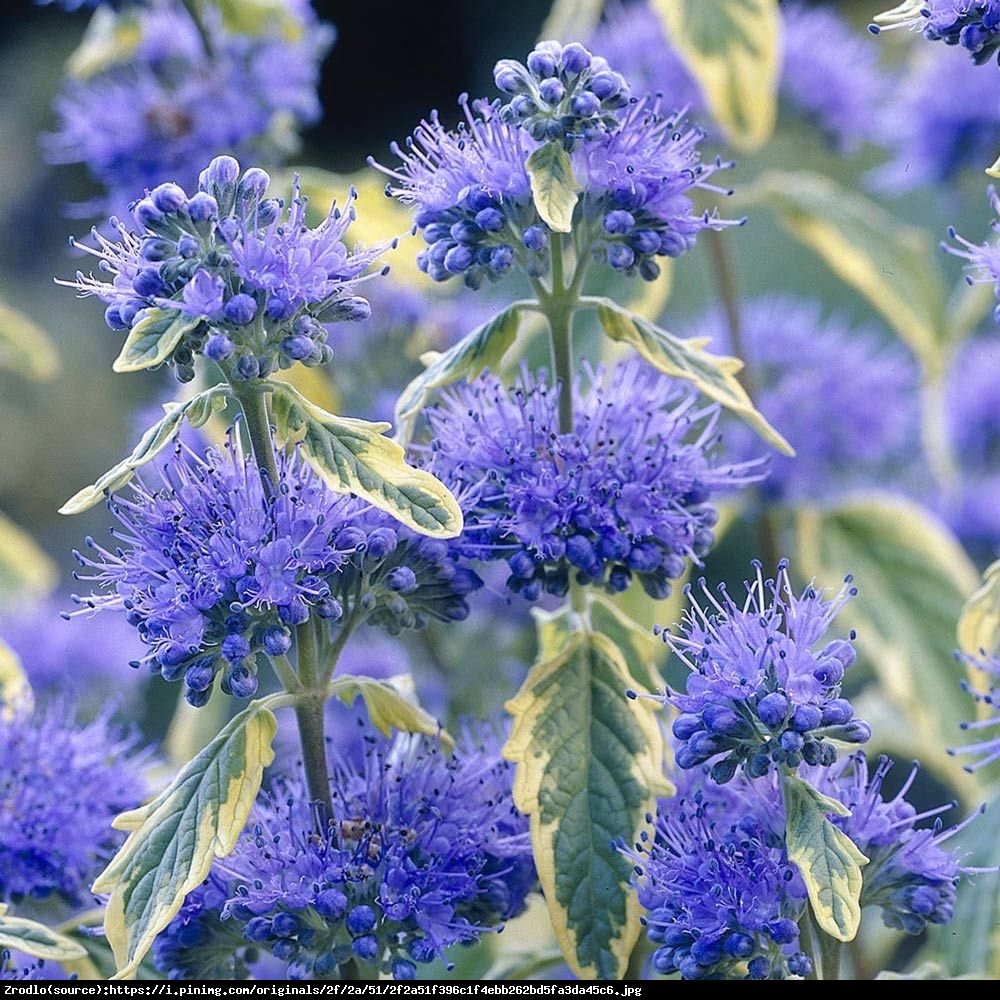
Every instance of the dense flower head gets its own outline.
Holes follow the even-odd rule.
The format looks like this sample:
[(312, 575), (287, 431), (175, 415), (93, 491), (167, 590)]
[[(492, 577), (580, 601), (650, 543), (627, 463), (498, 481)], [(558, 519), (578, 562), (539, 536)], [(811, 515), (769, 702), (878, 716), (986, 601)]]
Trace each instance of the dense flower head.
[(539, 142), (560, 141), (569, 152), (581, 143), (592, 141), (619, 126), (614, 112), (627, 106), (631, 98), (629, 85), (621, 74), (614, 71), (603, 57), (595, 56), (578, 41), (564, 45), (552, 40), (539, 42), (523, 64), (513, 59), (501, 59), (494, 68), (494, 80), (498, 89), (512, 98), (500, 108), (500, 118), (518, 125)]
[(679, 768), (688, 769), (713, 760), (712, 777), (721, 784), (730, 781), (740, 769), (753, 779), (766, 775), (775, 765), (794, 770), (804, 763), (830, 765), (837, 759), (834, 740), (861, 743), (871, 738), (870, 726), (854, 717), (853, 707), (841, 694), (841, 680), (856, 658), (853, 629), (846, 639), (834, 639), (817, 648), (843, 605), (856, 593), (849, 576), (840, 591), (829, 601), (811, 584), (796, 596), (789, 579), (787, 561), (780, 561), (775, 579), (764, 580), (760, 564), (755, 562), (756, 578), (746, 583), (747, 597), (739, 605), (720, 584), (717, 598), (701, 580), (705, 606), (698, 603), (689, 584), (690, 608), (677, 634), (662, 630), (663, 639), (689, 670), (684, 691), (667, 691), (663, 701), (679, 711), (671, 730), (680, 744), (674, 757)]
[(355, 214), (353, 190), (343, 211), (334, 204), (320, 224), (311, 228), (306, 221), (306, 201), (295, 178), (290, 203), (266, 196), (271, 178), (257, 166), (243, 171), (232, 156), (214, 158), (200, 176), (197, 193), (190, 197), (172, 181), (158, 186), (131, 207), (136, 231), (113, 217), (110, 223), (118, 241), (93, 231), (96, 248), (73, 241), (74, 247), (97, 258), (110, 281), (78, 272), (75, 281), (62, 283), (78, 289), (81, 296), (95, 295), (106, 304), (105, 320), (115, 331), (179, 338), (166, 360), (175, 367), (178, 379), (188, 381), (194, 377), (194, 354), (201, 354), (222, 366), (227, 375), (236, 380), (256, 379), (298, 362), (317, 366), (332, 358), (324, 323), (370, 316), (369, 302), (354, 292), (385, 247), (347, 249), (344, 239)]
[(110, 827), (117, 813), (140, 805), (147, 791), (141, 771), (148, 755), (139, 751), (136, 735), (122, 732), (110, 722), (110, 709), (83, 726), (76, 722), (66, 700), (32, 714), (21, 709), (0, 724), (0, 900), (57, 895), (73, 905), (85, 901), (90, 884), (124, 838)]
[(995, 558), (1000, 537), (1000, 337), (995, 332), (990, 335), (973, 337), (964, 342), (956, 353), (948, 373), (945, 388), (945, 423), (950, 444), (957, 463), (958, 479), (943, 496), (931, 497), (929, 501), (941, 514), (965, 545), (985, 560)]
[(878, 33), (881, 28), (907, 27), (921, 31), (926, 39), (964, 48), (977, 65), (985, 64), (1000, 48), (1000, 2), (996, 0), (926, 0), (922, 3), (903, 4), (879, 18), (879, 23), (869, 26), (872, 33)]
[(918, 187), (951, 182), (967, 168), (978, 172), (995, 158), (995, 123), (1000, 112), (1000, 97), (993, 72), (980, 72), (975, 65), (945, 50), (924, 48), (916, 52), (880, 111), (880, 144), (891, 153), (891, 159), (869, 173), (869, 181), (878, 191), (893, 195)]
[[(957, 245), (943, 244), (943, 249), (952, 254), (965, 260), (966, 279), (970, 284), (979, 283), (993, 283), (996, 297), (1000, 300), (1000, 242), (986, 242), (980, 245), (974, 244), (957, 234), (953, 228), (949, 228), (949, 236)], [(1000, 216), (1000, 196), (994, 186), (990, 185), (988, 189), (989, 203), (994, 213)], [(996, 233), (1000, 233), (1000, 218), (991, 223), (992, 230)], [(1000, 303), (994, 308), (994, 318), (1000, 326)]]
[[(497, 280), (515, 266), (534, 279), (549, 272), (551, 231), (534, 207), (527, 160), (542, 145), (498, 101), (459, 99), (466, 119), (454, 130), (445, 129), (436, 113), (421, 123), (403, 151), (396, 143), (390, 148), (402, 163), (396, 170), (368, 160), (391, 178), (386, 193), (415, 208), (415, 222), (428, 246), (418, 257), (418, 265), (436, 281), (461, 274), (468, 287), (479, 288), (485, 280)], [(712, 213), (695, 214), (689, 193), (696, 187), (721, 192), (707, 180), (717, 170), (731, 165), (718, 160), (703, 164), (700, 154), (701, 131), (685, 125), (682, 114), (671, 114), (658, 96), (647, 96), (605, 116), (600, 131), (574, 146), (570, 165), (583, 193), (577, 205), (587, 231), (581, 247), (615, 270), (652, 279), (659, 273), (656, 256), (676, 257), (692, 247), (698, 231), (731, 225)]]
[[(184, 187), (195, 185), (198, 166), (220, 151), (274, 165), (282, 162), (297, 146), (297, 130), (317, 122), (323, 111), (317, 95), (321, 63), (336, 37), (332, 26), (320, 23), (307, 0), (283, 0), (272, 9), (261, 29), (242, 32), (227, 24), (216, 4), (198, 4), (204, 37), (183, 3), (166, 0), (132, 5), (118, 16), (117, 29), (136, 41), (132, 52), (95, 72), (77, 73), (67, 81), (54, 106), (59, 121), (55, 133), (46, 137), (46, 154), (53, 163), (83, 163), (95, 181), (106, 189), (108, 211), (121, 212), (135, 193), (172, 180)], [(109, 16), (106, 32), (114, 30), (116, 20)]]
[(877, 110), (888, 94), (889, 77), (879, 66), (878, 45), (865, 35), (858, 35), (833, 6), (810, 6), (804, 3), (786, 3), (782, 5), (783, 59), (778, 93), (792, 110), (811, 120), (845, 153), (855, 152), (864, 141), (880, 139)]
[[(311, 803), (300, 778), (279, 779), (270, 793), (260, 796), (233, 853), (215, 866), (214, 873), (228, 885), (228, 898), (221, 908), (221, 920), (241, 927), (245, 940), (283, 961), (290, 979), (334, 979), (340, 966), (352, 961), (367, 969), (375, 967), (399, 979), (414, 979), (418, 965), (444, 958), (452, 945), (472, 942), (520, 912), (536, 882), (526, 818), (515, 810), (511, 797), (512, 767), (500, 758), (494, 734), (468, 731), (452, 756), (433, 738), (400, 734), (388, 738), (366, 734), (360, 759), (339, 758), (331, 761), (332, 814)], [(190, 976), (183, 953), (174, 952), (182, 966), (176, 976)], [(165, 934), (177, 937), (173, 924)]]
[[(770, 502), (824, 501), (858, 487), (870, 487), (899, 472), (900, 459), (917, 430), (918, 376), (914, 362), (904, 348), (875, 326), (853, 326), (846, 316), (836, 313), (825, 315), (820, 302), (785, 294), (773, 294), (745, 302), (741, 307), (740, 342), (749, 368), (757, 374), (755, 404), (773, 425), (779, 427), (797, 452), (794, 458), (772, 455), (768, 477), (759, 488)], [(709, 337), (717, 350), (732, 349), (728, 322), (722, 310), (715, 309), (690, 325), (690, 334)], [(742, 424), (732, 420), (724, 432), (731, 454), (746, 459), (758, 453), (759, 439)]]
[(592, 243), (594, 256), (616, 271), (654, 281), (661, 271), (656, 257), (676, 258), (694, 246), (698, 232), (741, 224), (740, 220), (726, 221), (708, 212), (696, 214), (689, 196), (694, 186), (724, 194), (731, 193), (708, 182), (716, 170), (733, 166), (718, 159), (709, 163), (700, 161), (699, 144), (704, 134), (700, 129), (686, 126), (682, 115), (665, 114), (662, 97), (652, 96), (633, 102), (621, 115), (619, 128), (599, 142), (586, 145), (576, 154), (576, 172), (584, 187), (583, 215), (593, 228)]
[(469, 500), (461, 543), (470, 558), (506, 558), (510, 571), (507, 588), (533, 601), (544, 592), (565, 595), (572, 573), (579, 582), (622, 592), (636, 576), (649, 594), (664, 597), (689, 560), (698, 560), (711, 548), (717, 515), (711, 499), (726, 488), (744, 485), (760, 476), (759, 464), (715, 465), (707, 455), (715, 443), (716, 406), (703, 406), (696, 397), (635, 359), (606, 372), (589, 370), (574, 385), (574, 432), (559, 433), (558, 394), (544, 376), (524, 372), (511, 390), (489, 373), (444, 395), (440, 403), (426, 411), (432, 439), (426, 458), (427, 467)]
[[(961, 864), (959, 856), (942, 845), (979, 814), (974, 813), (965, 823), (945, 829), (940, 816), (955, 806), (952, 802), (921, 813), (905, 798), (919, 770), (917, 763), (893, 798), (883, 796), (883, 784), (894, 763), (883, 755), (872, 772), (864, 755), (859, 752), (826, 771), (817, 769), (807, 777), (822, 793), (838, 800), (850, 809), (850, 816), (832, 818), (869, 860), (863, 871), (864, 879), (860, 905), (879, 907), (885, 925), (914, 935), (922, 932), (928, 923), (945, 924), (952, 919), (959, 877), (972, 871)], [(933, 819), (932, 825), (919, 825)]]
[(237, 435), (231, 434), (225, 447), (201, 457), (181, 444), (159, 465), (161, 484), (153, 485), (140, 476), (130, 484), (130, 496), (113, 496), (108, 504), (120, 526), (111, 532), (118, 544), (113, 552), (87, 539), (94, 558), (75, 553), (101, 592), (75, 599), (86, 609), (121, 610), (149, 650), (142, 663), (168, 680), (184, 679), (187, 700), (198, 706), (207, 702), (219, 671), (224, 692), (246, 698), (257, 690), (257, 654), (282, 655), (291, 647), (291, 629), (313, 618), (334, 628), (356, 601), (368, 622), (393, 632), (423, 626), (429, 618), (459, 620), (468, 614), (467, 596), (481, 584), (472, 571), (455, 565), (449, 543), (419, 535), (356, 498), (332, 493), (298, 453), (278, 455), (278, 484), (268, 491), (258, 468), (244, 453)]
[(650, 960), (654, 971), (663, 974), (679, 972), (683, 979), (779, 979), (810, 974), (812, 961), (800, 949), (798, 922), (807, 909), (807, 891), (798, 869), (788, 858), (782, 839), (770, 829), (767, 815), (732, 792), (732, 786), (719, 786), (698, 771), (679, 774), (678, 795), (658, 803), (654, 838), (643, 838), (628, 855), (635, 863), (638, 898), (646, 913), (642, 920), (655, 949)]
[(19, 657), (30, 684), (37, 695), (60, 695), (71, 691), (79, 704), (80, 700), (102, 702), (113, 689), (119, 696), (124, 694), (121, 668), (142, 650), (133, 630), (122, 620), (109, 616), (98, 619), (81, 618), (68, 623), (61, 618), (66, 602), (59, 598), (51, 597), (17, 605), (0, 615), (0, 635)]

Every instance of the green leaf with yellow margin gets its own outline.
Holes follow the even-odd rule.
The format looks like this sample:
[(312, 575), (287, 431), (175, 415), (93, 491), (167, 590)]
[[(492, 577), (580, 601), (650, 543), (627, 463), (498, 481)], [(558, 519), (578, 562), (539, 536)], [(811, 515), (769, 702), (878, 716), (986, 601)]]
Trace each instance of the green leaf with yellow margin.
[(218, 385), (201, 392), (184, 402), (164, 404), (165, 416), (145, 432), (131, 454), (90, 485), (80, 490), (59, 509), (59, 513), (66, 515), (80, 513), (99, 503), (106, 493), (118, 490), (129, 482), (137, 469), (149, 462), (167, 447), (180, 430), (182, 423), (185, 419), (194, 427), (200, 426), (208, 420), (212, 413), (222, 409), (230, 392), (228, 386)]
[(799, 508), (795, 518), (797, 558), (793, 564), (805, 578), (814, 577), (820, 586), (836, 586), (847, 572), (852, 574), (859, 593), (842, 615), (858, 632), (857, 645), (870, 661), (885, 692), (925, 746), (923, 759), (953, 776), (962, 795), (979, 797), (970, 779), (955, 775), (954, 762), (943, 749), (956, 743), (962, 723), (972, 712), (972, 701), (962, 689), (963, 668), (954, 658), (956, 627), (965, 601), (979, 583), (976, 571), (962, 547), (943, 523), (919, 504), (896, 494), (858, 493), (827, 509)]
[(11, 949), (20, 951), (37, 958), (56, 962), (81, 958), (86, 954), (85, 949), (75, 942), (34, 920), (7, 915), (7, 904), (0, 904), (0, 949)]
[(995, 178), (1000, 178), (1000, 158), (998, 158), (991, 166), (985, 169), (985, 173), (989, 176)]
[(187, 316), (178, 310), (171, 309), (153, 308), (130, 331), (119, 355), (111, 366), (116, 373), (126, 373), (154, 368), (165, 362), (186, 334), (199, 325), (201, 318)]
[(417, 417), (434, 391), (461, 379), (471, 380), (488, 368), (496, 368), (516, 340), (520, 319), (521, 303), (514, 303), (480, 326), (473, 330), (445, 352), (426, 352), (420, 359), (426, 366), (424, 371), (410, 382), (399, 396), (395, 407), (396, 439), (405, 446), (411, 438)]
[[(644, 689), (651, 692), (661, 692), (664, 686), (658, 663), (665, 659), (665, 645), (653, 632), (651, 624), (647, 627), (630, 617), (618, 599), (625, 594), (607, 595), (596, 593), (588, 593), (588, 617), (594, 631), (606, 636), (615, 644), (624, 656), (630, 672)], [(652, 613), (652, 608), (658, 603), (643, 592), (641, 596), (647, 599), (639, 605), (640, 611)], [(642, 588), (628, 588), (633, 591)]]
[(957, 639), (960, 650), (972, 656), (990, 655), (997, 651), (1000, 634), (1000, 559), (987, 567), (983, 574), (981, 585), (970, 596), (963, 606), (957, 629)]
[(112, 824), (117, 829), (129, 831), (128, 838), (94, 884), (93, 892), (109, 894), (104, 927), (118, 966), (114, 979), (131, 978), (157, 936), (179, 910), (187, 894), (206, 878), (214, 859), (226, 857), (235, 847), (261, 784), (263, 771), (275, 757), (271, 745), (277, 725), (271, 708), (287, 702), (287, 695), (274, 695), (253, 702), (230, 721), (200, 753), (181, 769), (169, 786), (149, 804), (119, 815)]
[(42, 595), (52, 591), (59, 573), (52, 561), (26, 532), (0, 512), (0, 597), (21, 599), (31, 595)]
[(788, 232), (818, 254), (835, 274), (866, 297), (874, 307), (932, 371), (939, 364), (942, 345), (946, 338), (945, 321), (946, 288), (938, 259), (937, 244), (928, 232), (901, 222), (876, 203), (853, 190), (810, 172), (767, 171), (737, 195), (741, 205), (763, 204), (773, 209)]
[(81, 41), (67, 61), (67, 70), (69, 75), (78, 79), (86, 79), (110, 68), (131, 60), (142, 39), (142, 30), (138, 16), (132, 9), (114, 13), (108, 6), (99, 6), (94, 12)]
[(304, 457), (330, 488), (339, 493), (353, 493), (392, 515), (419, 533), (444, 538), (456, 537), (463, 528), (462, 513), (455, 499), (443, 484), (429, 473), (405, 464), (403, 447), (383, 434), (391, 425), (334, 415), (313, 404), (290, 385), (274, 383), (273, 388), (273, 415), (280, 443), (301, 442)]
[(16, 653), (0, 638), (0, 721), (8, 721), (18, 712), (31, 709), (33, 702), (33, 694), (26, 674)]
[(390, 681), (361, 676), (343, 675), (333, 679), (327, 688), (329, 697), (336, 697), (349, 706), (359, 696), (363, 697), (371, 723), (385, 735), (390, 734), (394, 728), (407, 732), (439, 736), (446, 747), (451, 748), (455, 742), (441, 727), (439, 722)]
[(777, 93), (781, 63), (781, 21), (777, 0), (651, 0), (651, 6), (662, 22), (668, 39), (698, 84), (715, 119), (737, 147), (750, 151), (760, 149), (772, 135), (777, 113)]
[(631, 864), (613, 845), (617, 842), (631, 843), (651, 826), (648, 817), (657, 797), (673, 791), (663, 776), (665, 745), (658, 721), (657, 703), (647, 698), (629, 699), (626, 690), (642, 690), (628, 669), (622, 653), (609, 638), (586, 630), (580, 618), (570, 611), (540, 618), (540, 654), (517, 695), (505, 706), (513, 716), (512, 730), (502, 753), (517, 765), (514, 787), (514, 803), (529, 816), (535, 861), (556, 936), (568, 965), (582, 978), (621, 978), (640, 931), (638, 901), (630, 888)]
[(600, 20), (604, 0), (555, 0), (544, 23), (539, 37), (539, 41), (556, 40), (561, 42), (578, 41), (587, 42)]
[[(861, 918), (860, 898), (863, 882), (861, 868), (869, 860), (846, 835), (827, 818), (828, 807), (833, 801), (819, 795), (805, 782), (793, 776), (782, 776), (786, 822), (786, 846), (789, 859), (798, 866), (806, 886), (815, 919), (821, 929), (836, 940), (847, 942), (853, 940), (859, 929)], [(843, 807), (838, 803), (838, 814), (843, 814)]]
[(537, 149), (530, 155), (526, 164), (535, 207), (543, 221), (556, 233), (569, 233), (572, 229), (572, 218), (581, 188), (574, 178), (572, 164), (568, 154), (559, 141), (550, 141)]
[(58, 355), (47, 334), (32, 319), (0, 301), (0, 367), (10, 370), (36, 381), (43, 381), (54, 377), (60, 368)]
[(599, 319), (606, 333), (614, 340), (629, 344), (650, 364), (666, 374), (692, 382), (700, 391), (733, 412), (765, 440), (784, 453), (794, 456), (794, 450), (757, 410), (735, 375), (742, 369), (743, 363), (738, 358), (712, 354), (704, 350), (709, 338), (679, 338), (606, 298), (587, 298), (585, 304), (596, 305)]

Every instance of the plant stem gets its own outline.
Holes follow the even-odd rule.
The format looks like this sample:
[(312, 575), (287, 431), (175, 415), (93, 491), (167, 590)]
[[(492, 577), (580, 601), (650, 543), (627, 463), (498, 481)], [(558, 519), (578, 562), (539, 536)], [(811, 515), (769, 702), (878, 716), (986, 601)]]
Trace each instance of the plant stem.
[[(732, 350), (745, 363), (738, 376), (744, 388), (754, 401), (758, 396), (759, 388), (753, 368), (747, 362), (747, 356), (743, 339), (737, 279), (731, 253), (723, 232), (708, 229), (703, 235), (706, 239), (712, 263), (712, 270), (717, 290), (722, 301)], [(767, 566), (776, 566), (781, 556), (780, 546), (776, 524), (771, 514), (766, 510), (761, 510), (757, 520), (758, 543), (762, 562)]]
[[(327, 763), (324, 712), (326, 697), (326, 682), (319, 667), (320, 640), (317, 621), (313, 617), (295, 628), (297, 677), (294, 682), (287, 672), (287, 661), (272, 664), (287, 691), (297, 691), (299, 696), (295, 709), (298, 723), (308, 790), (311, 798), (324, 804), (329, 812), (332, 807)], [(262, 480), (266, 494), (272, 498), (279, 483), (277, 461), (272, 442), (266, 390), (264, 384), (233, 384), (233, 392), (243, 412), (255, 460), (263, 474)]]

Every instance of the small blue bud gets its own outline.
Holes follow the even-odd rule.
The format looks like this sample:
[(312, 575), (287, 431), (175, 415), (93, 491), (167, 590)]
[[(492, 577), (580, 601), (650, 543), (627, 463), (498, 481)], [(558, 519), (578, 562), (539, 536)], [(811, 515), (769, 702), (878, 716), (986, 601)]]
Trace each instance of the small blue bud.
[(478, 212), (475, 217), (475, 223), (481, 229), (488, 232), (499, 232), (504, 228), (505, 222), (504, 214), (498, 209), (493, 207), (488, 207)]
[(822, 710), (817, 706), (809, 704), (800, 704), (795, 707), (788, 724), (792, 730), (801, 733), (809, 732), (820, 727), (823, 723)]
[(594, 75), (588, 83), (588, 87), (597, 97), (602, 102), (615, 97), (627, 89), (627, 85), (620, 74), (610, 71), (603, 71)]
[(410, 567), (406, 566), (400, 566), (393, 569), (386, 578), (387, 587), (392, 590), (398, 593), (410, 593), (417, 589), (418, 583), (416, 575)]
[(395, 958), (391, 964), (393, 979), (397, 981), (407, 981), (416, 979), (417, 972), (416, 965), (407, 959)]
[(288, 652), (292, 643), (290, 632), (285, 627), (274, 625), (269, 625), (262, 630), (260, 638), (261, 645), (270, 656), (281, 656)]
[(224, 315), (227, 322), (237, 326), (247, 325), (254, 320), (257, 310), (257, 302), (251, 295), (244, 293), (237, 293), (226, 302), (224, 308)]
[(264, 170), (257, 167), (251, 167), (245, 171), (239, 183), (239, 189), (242, 195), (259, 201), (263, 198), (270, 184), (270, 175)]
[(570, 103), (570, 107), (573, 114), (581, 118), (589, 118), (598, 115), (601, 110), (601, 101), (595, 94), (588, 90), (582, 90), (574, 95)]
[(465, 244), (456, 244), (451, 247), (446, 254), (443, 263), (446, 270), (452, 274), (459, 274), (466, 270), (473, 262), (474, 256), (474, 252), (472, 248)]
[(157, 186), (151, 193), (150, 198), (158, 210), (166, 214), (180, 212), (186, 207), (188, 200), (186, 193), (181, 187), (173, 183), (165, 183)]
[(290, 359), (294, 361), (302, 360), (308, 357), (314, 350), (316, 346), (314, 341), (308, 337), (304, 336), (291, 336), (284, 339), (281, 344), (281, 351)]
[(238, 161), (231, 156), (225, 155), (214, 158), (204, 170), (199, 174), (199, 187), (203, 190), (208, 190), (213, 187), (225, 188), (236, 183), (240, 170)]
[(550, 78), (542, 81), (539, 87), (539, 93), (542, 99), (549, 105), (555, 105), (562, 101), (566, 94), (566, 89), (563, 83), (557, 78)]
[(285, 912), (280, 912), (273, 917), (271, 922), (273, 934), (279, 937), (289, 938), (295, 936), (298, 932), (301, 926), (301, 922), (298, 916), (294, 914)]
[(527, 67), (534, 76), (539, 79), (553, 77), (558, 73), (558, 66), (557, 57), (550, 51), (542, 49), (534, 49), (527, 58)]
[(617, 243), (611, 243), (607, 249), (607, 259), (610, 266), (615, 269), (624, 271), (632, 267), (635, 261), (635, 255), (633, 250), (629, 247), (623, 244)]
[(365, 905), (360, 905), (353, 908), (347, 916), (346, 925), (349, 932), (353, 935), (366, 934), (375, 928), (377, 921), (377, 917), (372, 907)]
[(249, 380), (259, 377), (260, 371), (260, 365), (258, 359), (252, 355), (243, 355), (238, 359), (235, 369), (235, 374), (238, 379), (245, 380)]
[(777, 728), (785, 723), (789, 709), (789, 702), (786, 696), (779, 692), (774, 692), (760, 699), (757, 705), (757, 715), (766, 726), (773, 729)]
[(352, 941), (351, 948), (355, 955), (364, 960), (370, 962), (375, 960), (378, 956), (380, 952), (380, 946), (377, 938), (373, 935), (368, 934), (357, 937)]
[(216, 333), (211, 335), (207, 340), (203, 349), (204, 355), (210, 360), (217, 362), (226, 360), (233, 352), (235, 348), (231, 339), (227, 336), (220, 333)]
[(497, 273), (504, 273), (513, 265), (514, 259), (514, 249), (507, 244), (494, 248), (490, 255), (489, 261), (489, 265), (492, 270)]
[(218, 217), (219, 211), (218, 204), (215, 198), (206, 192), (200, 190), (188, 201), (188, 213), (193, 222), (207, 222)]
[(587, 48), (578, 42), (571, 42), (564, 47), (562, 53), (562, 65), (565, 72), (575, 74), (579, 74), (591, 66), (592, 56)]
[(548, 245), (548, 235), (545, 229), (539, 226), (530, 226), (524, 230), (522, 238), (525, 247), (534, 251), (540, 251), (545, 249)]
[(230, 634), (224, 639), (221, 648), (223, 657), (231, 664), (238, 664), (250, 654), (250, 645), (247, 639), (243, 635), (237, 634)]
[(338, 889), (330, 888), (322, 891), (317, 895), (313, 903), (313, 908), (322, 919), (329, 921), (339, 921), (347, 911), (348, 899), (346, 895)]

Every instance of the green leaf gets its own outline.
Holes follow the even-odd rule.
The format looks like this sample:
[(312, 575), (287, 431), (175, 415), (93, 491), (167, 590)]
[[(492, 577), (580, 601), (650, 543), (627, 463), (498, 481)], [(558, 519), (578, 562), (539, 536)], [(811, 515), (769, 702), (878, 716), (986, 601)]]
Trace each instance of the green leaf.
[(33, 380), (42, 381), (53, 378), (59, 369), (58, 354), (45, 332), (26, 315), (0, 302), (0, 367), (12, 370)]
[(27, 533), (0, 512), (0, 597), (22, 599), (32, 595), (37, 596), (49, 593), (57, 582), (58, 572), (52, 561)]
[(33, 957), (57, 962), (81, 958), (86, 955), (85, 949), (64, 935), (60, 934), (33, 920), (8, 915), (3, 911), (0, 915), (0, 949), (14, 949), (25, 953)]
[(30, 709), (33, 703), (33, 696), (27, 676), (16, 653), (0, 639), (0, 721), (9, 719), (16, 713), (24, 708)]
[(103, 5), (95, 10), (80, 44), (67, 61), (67, 70), (70, 76), (80, 79), (86, 79), (112, 67), (130, 61), (142, 39), (142, 29), (137, 15), (131, 11), (116, 13)]
[(410, 382), (400, 395), (395, 408), (397, 428), (396, 439), (405, 446), (411, 438), (417, 417), (434, 391), (461, 379), (472, 380), (484, 370), (498, 366), (515, 341), (519, 329), (521, 304), (515, 303), (472, 331), (444, 353), (427, 352), (420, 358), (427, 368)]
[(588, 299), (589, 304), (596, 304), (599, 318), (606, 332), (613, 340), (628, 343), (649, 363), (666, 374), (692, 382), (700, 391), (736, 414), (768, 442), (785, 454), (794, 455), (794, 450), (755, 408), (746, 392), (735, 376), (743, 367), (742, 361), (734, 357), (714, 355), (704, 350), (708, 338), (678, 338), (649, 321), (620, 306), (611, 299)]
[(869, 860), (848, 837), (827, 818), (825, 806), (807, 783), (795, 777), (786, 776), (783, 781), (786, 822), (786, 843), (789, 859), (798, 866), (805, 882), (816, 921), (821, 929), (835, 939), (844, 942), (852, 941), (857, 933), (861, 918), (860, 898), (863, 879), (861, 869)]
[(133, 372), (157, 367), (166, 361), (186, 334), (197, 327), (202, 320), (187, 316), (178, 310), (155, 308), (149, 310), (145, 317), (131, 329), (119, 355), (112, 365), (113, 370), (118, 373)]
[(733, 143), (744, 150), (754, 151), (762, 147), (773, 133), (777, 110), (777, 92), (780, 69), (781, 20), (776, 0), (651, 0), (651, 6), (663, 23), (666, 35), (701, 89), (710, 111)]
[(539, 36), (539, 40), (557, 40), (562, 42), (577, 41), (585, 42), (590, 38), (600, 19), (604, 0), (554, 0)]
[(229, 33), (257, 37), (280, 34), (286, 41), (295, 42), (303, 37), (304, 24), (291, 13), (294, 9), (282, 0), (212, 0), (212, 6), (217, 6), (221, 13), (224, 26)]
[(835, 274), (864, 295), (931, 370), (940, 365), (942, 345), (945, 339), (945, 312), (946, 288), (938, 261), (937, 244), (927, 232), (900, 222), (878, 204), (828, 178), (805, 172), (766, 171), (756, 182), (740, 192), (740, 202), (771, 206), (787, 230), (821, 257)]
[(146, 431), (130, 455), (104, 474), (92, 484), (80, 490), (59, 509), (59, 513), (69, 515), (85, 511), (99, 502), (107, 492), (116, 491), (128, 483), (138, 468), (149, 462), (169, 444), (179, 431), (182, 423), (186, 418), (195, 428), (204, 423), (212, 413), (223, 408), (230, 391), (226, 385), (217, 385), (198, 394), (185, 402), (164, 404), (166, 415)]
[[(663, 682), (657, 663), (664, 658), (664, 643), (654, 635), (651, 627), (646, 627), (629, 617), (616, 601), (617, 595), (613, 596), (592, 592), (588, 594), (588, 611), (590, 623), (594, 631), (606, 636), (616, 645), (623, 655), (630, 672), (648, 692), (663, 691)], [(648, 598), (651, 605), (654, 599)]]
[[(542, 651), (517, 695), (506, 706), (515, 719), (503, 754), (517, 765), (514, 787), (515, 804), (529, 816), (536, 864), (556, 936), (568, 964), (580, 978), (620, 978), (640, 931), (638, 901), (629, 886), (631, 870), (628, 860), (612, 845), (620, 839), (629, 844), (650, 827), (647, 817), (658, 795), (673, 791), (663, 777), (664, 745), (653, 700), (627, 698), (626, 690), (639, 688), (618, 648), (606, 636), (584, 631), (578, 617), (566, 612), (565, 623), (554, 616), (543, 618)], [(554, 649), (562, 636), (562, 649)]]
[(572, 219), (580, 188), (573, 175), (572, 164), (566, 151), (558, 141), (551, 141), (537, 149), (530, 155), (527, 164), (534, 204), (543, 221), (556, 233), (569, 233), (572, 229)]
[(361, 676), (343, 675), (335, 678), (329, 683), (328, 696), (339, 698), (344, 704), (351, 705), (359, 695), (364, 699), (371, 723), (384, 734), (389, 735), (394, 728), (406, 732), (439, 736), (447, 748), (453, 746), (454, 740), (441, 729), (440, 723), (390, 681)]
[(997, 158), (991, 166), (985, 169), (985, 173), (989, 176), (995, 178), (1000, 178), (1000, 158)]
[(884, 691), (926, 746), (923, 757), (954, 774), (956, 768), (943, 749), (956, 742), (960, 723), (969, 717), (973, 704), (960, 685), (964, 672), (953, 656), (956, 625), (966, 598), (977, 586), (977, 574), (961, 546), (943, 524), (917, 503), (895, 495), (871, 493), (850, 497), (839, 506), (825, 510), (803, 509), (796, 513), (798, 568), (805, 577), (815, 576), (819, 585), (834, 585), (847, 573), (852, 573), (859, 595), (842, 614), (858, 631), (858, 645), (873, 665)]
[(127, 840), (95, 882), (93, 892), (109, 894), (104, 929), (119, 967), (114, 979), (128, 978), (137, 968), (156, 937), (179, 910), (187, 894), (206, 878), (214, 858), (223, 858), (233, 850), (260, 787), (264, 768), (274, 759), (271, 743), (276, 731), (276, 720), (268, 705), (284, 695), (255, 701), (231, 720), (205, 748), (180, 771), (168, 787), (149, 804), (117, 816), (113, 827), (130, 832)]
[(283, 443), (301, 441), (304, 457), (332, 490), (342, 493), (353, 493), (392, 515), (417, 532), (441, 538), (455, 537), (462, 531), (463, 519), (459, 506), (445, 486), (429, 473), (405, 464), (403, 447), (383, 434), (391, 425), (333, 415), (312, 403), (291, 386), (274, 383), (273, 411), (278, 437)]

